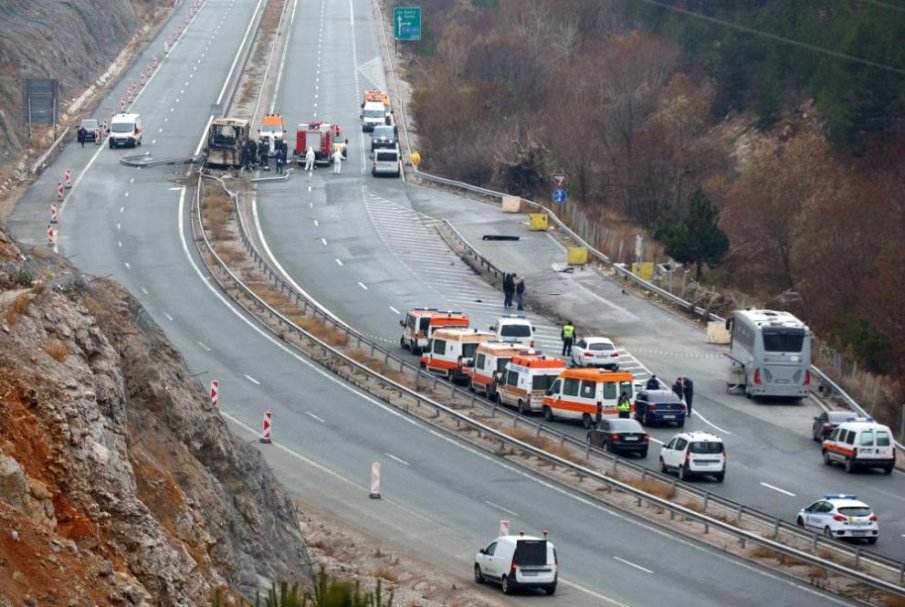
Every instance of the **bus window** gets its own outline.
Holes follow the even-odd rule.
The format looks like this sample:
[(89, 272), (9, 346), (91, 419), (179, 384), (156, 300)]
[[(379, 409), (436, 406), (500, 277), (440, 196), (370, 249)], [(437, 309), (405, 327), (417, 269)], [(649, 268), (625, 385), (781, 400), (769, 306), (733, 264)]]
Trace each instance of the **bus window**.
[(791, 331), (787, 330), (781, 331), (772, 331), (765, 329), (763, 333), (764, 350), (770, 352), (801, 352), (804, 341), (804, 333), (800, 331)]

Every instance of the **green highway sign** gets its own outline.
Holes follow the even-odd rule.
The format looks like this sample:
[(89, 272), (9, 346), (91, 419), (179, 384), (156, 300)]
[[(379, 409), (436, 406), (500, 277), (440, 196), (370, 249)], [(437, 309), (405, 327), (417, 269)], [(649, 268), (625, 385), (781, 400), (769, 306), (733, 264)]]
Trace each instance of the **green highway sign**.
[(417, 41), (421, 40), (421, 7), (394, 7), (394, 38), (398, 41)]

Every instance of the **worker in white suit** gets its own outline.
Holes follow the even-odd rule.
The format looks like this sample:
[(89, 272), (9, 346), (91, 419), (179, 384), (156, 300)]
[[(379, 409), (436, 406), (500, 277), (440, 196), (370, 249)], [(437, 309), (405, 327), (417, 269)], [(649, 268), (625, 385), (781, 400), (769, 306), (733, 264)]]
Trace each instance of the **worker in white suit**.
[(305, 157), (306, 161), (304, 170), (308, 171), (314, 169), (315, 153), (313, 147), (309, 146)]
[(334, 170), (334, 174), (340, 174), (343, 160), (344, 160), (341, 149), (336, 149), (332, 155)]

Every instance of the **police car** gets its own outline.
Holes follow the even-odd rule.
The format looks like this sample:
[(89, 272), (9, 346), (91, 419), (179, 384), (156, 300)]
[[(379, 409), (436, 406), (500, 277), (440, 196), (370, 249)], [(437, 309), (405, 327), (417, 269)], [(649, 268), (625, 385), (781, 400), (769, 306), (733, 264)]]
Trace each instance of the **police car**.
[(813, 503), (800, 511), (797, 517), (797, 525), (823, 533), (826, 537), (845, 538), (863, 538), (870, 544), (876, 543), (879, 533), (877, 517), (870, 506), (858, 500), (856, 495), (846, 494), (826, 494), (824, 498)]

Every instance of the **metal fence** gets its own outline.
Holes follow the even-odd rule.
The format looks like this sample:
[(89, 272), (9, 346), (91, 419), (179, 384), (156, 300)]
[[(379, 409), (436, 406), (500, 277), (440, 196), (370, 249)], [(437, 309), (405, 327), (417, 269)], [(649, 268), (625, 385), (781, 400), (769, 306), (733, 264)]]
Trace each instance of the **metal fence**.
[[(900, 585), (905, 579), (905, 564), (881, 555), (843, 544), (799, 528), (794, 525), (665, 475), (632, 461), (623, 459), (590, 447), (586, 442), (482, 398), (452, 384), (440, 383), (438, 377), (423, 370), (416, 364), (370, 339), (344, 323), (294, 288), (270, 266), (257, 250), (248, 232), (241, 209), (237, 206), (240, 234), (245, 248), (259, 270), (291, 301), (326, 324), (341, 332), (359, 348), (366, 349), (372, 359), (382, 360), (386, 367), (415, 374), (417, 385), (429, 385), (435, 392), (448, 389), (450, 396), (465, 400), (471, 407), (484, 407), (491, 416), (503, 418), (514, 427), (530, 427), (535, 436), (544, 436), (559, 443), (583, 450), (586, 458), (599, 458), (609, 470), (621, 469), (634, 472), (642, 479), (656, 479), (672, 486), (676, 491), (699, 498), (708, 506), (732, 514), (735, 523), (729, 523), (655, 496), (586, 467), (579, 465), (518, 440), (380, 374), (303, 330), (259, 297), (220, 258), (203, 232), (195, 239), (200, 252), (203, 246), (230, 281), (254, 303), (254, 313), (262, 313), (277, 321), (281, 327), (294, 332), (302, 339), (376, 382), (433, 409), (438, 413), (452, 416), (458, 425), (465, 425), (477, 430), (479, 436), (486, 435), (557, 466), (561, 466), (585, 477), (591, 478), (635, 497), (640, 505), (644, 503), (654, 505), (698, 522), (707, 530), (713, 528), (732, 534), (742, 542), (760, 544), (777, 552), (852, 578), (874, 587), (905, 596), (905, 589), (895, 583), (874, 577), (766, 538), (756, 532), (740, 529), (737, 525), (744, 521), (752, 522), (769, 531), (776, 537), (781, 533), (797, 539), (814, 550), (829, 550), (857, 566), (871, 565), (897, 578)], [(448, 222), (443, 228), (468, 247), (467, 242)], [(500, 272), (486, 260), (482, 260), (490, 272)], [(200, 223), (200, 194), (196, 199), (198, 218)]]

